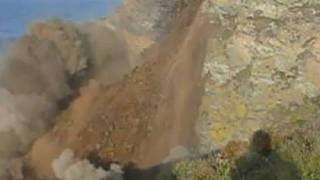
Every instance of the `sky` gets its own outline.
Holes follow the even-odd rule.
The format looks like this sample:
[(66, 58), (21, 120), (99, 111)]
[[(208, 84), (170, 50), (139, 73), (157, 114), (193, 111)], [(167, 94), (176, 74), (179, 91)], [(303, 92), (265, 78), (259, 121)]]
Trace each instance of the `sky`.
[(34, 21), (40, 20), (44, 20), (49, 19), (53, 17), (59, 17), (63, 19), (77, 21), (84, 21), (94, 19), (105, 16), (113, 10), (120, 2), (120, 0), (0, 0), (0, 39), (9, 38), (14, 38), (22, 33), (26, 31), (28, 24)]

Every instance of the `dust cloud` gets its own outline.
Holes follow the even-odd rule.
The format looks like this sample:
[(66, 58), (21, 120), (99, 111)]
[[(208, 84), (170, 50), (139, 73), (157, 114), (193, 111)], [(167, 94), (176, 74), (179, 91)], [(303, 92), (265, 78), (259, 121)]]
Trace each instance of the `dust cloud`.
[(127, 50), (125, 41), (113, 31), (100, 25), (94, 23), (80, 24), (74, 24), (70, 22), (64, 22), (58, 19), (54, 19), (47, 22), (39, 22), (31, 24), (27, 33), (11, 44), (0, 61), (0, 179), (23, 179), (22, 166), (23, 168), (23, 158), (34, 140), (45, 132), (52, 126), (54, 117), (65, 108), (77, 94), (80, 87), (86, 85), (92, 78), (102, 85), (107, 85), (118, 80), (131, 70), (128, 60)]

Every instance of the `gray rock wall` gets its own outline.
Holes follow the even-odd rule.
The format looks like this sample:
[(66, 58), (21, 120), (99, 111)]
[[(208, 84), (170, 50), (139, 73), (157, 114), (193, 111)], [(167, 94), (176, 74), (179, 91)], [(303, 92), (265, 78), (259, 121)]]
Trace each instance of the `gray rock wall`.
[(203, 74), (209, 78), (206, 85), (197, 129), (202, 139), (202, 147), (204, 151), (222, 146), (233, 140), (247, 140), (252, 132), (260, 128), (265, 128), (283, 132), (291, 131), (295, 127), (318, 119), (320, 114), (319, 98), (320, 92), (320, 10), (320, 2), (309, 0), (301, 1), (279, 0), (258, 1), (252, 0), (241, 1), (221, 0), (212, 1), (208, 0), (203, 5), (203, 14), (210, 16), (210, 22), (214, 27), (214, 34), (209, 39)]

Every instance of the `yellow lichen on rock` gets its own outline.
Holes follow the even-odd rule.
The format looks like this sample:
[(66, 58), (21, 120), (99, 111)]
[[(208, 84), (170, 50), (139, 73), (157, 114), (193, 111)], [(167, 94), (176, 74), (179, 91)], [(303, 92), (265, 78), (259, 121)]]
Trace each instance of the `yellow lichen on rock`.
[(313, 1), (290, 2), (285, 0), (280, 4), (273, 1), (260, 1), (252, 0), (237, 2), (225, 0), (217, 1), (207, 0), (203, 6), (203, 12), (213, 20), (209, 21), (220, 27), (208, 41), (203, 73), (209, 75), (209, 79), (205, 86), (205, 94), (203, 98), (203, 106), (201, 106), (200, 117), (202, 125), (201, 140), (204, 144), (211, 144), (206, 147), (220, 147), (233, 140), (246, 140), (257, 128), (265, 128), (280, 129), (285, 126), (290, 127), (295, 124), (313, 120), (320, 111), (314, 103), (315, 99), (320, 95), (320, 88), (319, 32), (316, 30), (320, 28), (316, 15), (319, 10), (316, 6), (312, 6)]

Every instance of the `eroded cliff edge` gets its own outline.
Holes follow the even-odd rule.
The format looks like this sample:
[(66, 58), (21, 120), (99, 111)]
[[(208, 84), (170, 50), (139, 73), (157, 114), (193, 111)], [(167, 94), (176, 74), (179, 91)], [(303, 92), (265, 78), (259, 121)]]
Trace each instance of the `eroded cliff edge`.
[[(318, 127), (320, 86), (319, 79), (319, 45), (319, 2), (310, 0), (298, 1), (285, 0), (269, 1), (248, 0), (244, 1), (214, 0), (154, 0), (150, 1), (126, 0), (114, 15), (104, 20), (80, 25), (74, 25), (62, 22), (39, 23), (31, 26), (29, 34), (19, 41), (17, 49), (27, 47), (23, 53), (27, 58), (22, 58), (21, 62), (43, 63), (39, 71), (28, 78), (36, 85), (23, 87), (24, 81), (5, 79), (1, 81), (4, 87), (14, 94), (41, 94), (56, 106), (49, 118), (53, 122), (46, 133), (32, 143), (24, 160), (35, 177), (46, 179), (55, 179), (52, 164), (66, 149), (72, 149), (78, 159), (88, 159), (101, 165), (116, 162), (124, 167), (133, 164), (137, 168), (143, 170), (173, 160), (171, 155), (176, 153), (181, 154), (189, 149), (186, 154), (202, 155), (232, 146), (232, 154), (240, 154), (253, 133), (259, 129), (265, 129), (280, 137), (276, 140), (287, 143), (286, 137), (295, 132), (312, 132)], [(220, 165), (210, 166), (211, 160), (203, 165), (204, 161), (186, 162), (185, 166), (177, 165), (176, 177), (183, 179), (193, 179), (204, 174), (213, 179), (218, 179)], [(40, 59), (49, 56), (61, 61), (57, 69), (60, 75), (58, 82), (43, 74), (51, 66)], [(13, 55), (12, 62), (18, 62), (9, 65), (12, 69), (20, 68), (20, 60)], [(3, 71), (7, 78), (11, 71)], [(50, 54), (58, 54), (57, 58)]]

